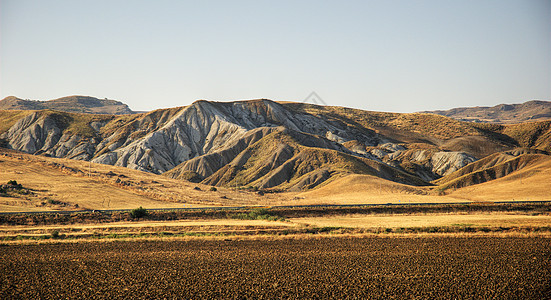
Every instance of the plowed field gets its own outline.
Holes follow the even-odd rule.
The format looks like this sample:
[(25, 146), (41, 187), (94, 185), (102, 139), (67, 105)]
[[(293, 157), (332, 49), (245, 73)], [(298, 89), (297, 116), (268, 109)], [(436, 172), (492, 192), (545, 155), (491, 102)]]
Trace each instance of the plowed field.
[(244, 240), (227, 240), (201, 239), (160, 241), (154, 240), (42, 244), (0, 245), (0, 299), (24, 298), (28, 299), (103, 298), (119, 299), (128, 298), (180, 298), (206, 299), (211, 298), (307, 298), (364, 299), (368, 298), (483, 299), (551, 299), (551, 239), (532, 237), (489, 237), (427, 237), (405, 238), (355, 237), (294, 238)]

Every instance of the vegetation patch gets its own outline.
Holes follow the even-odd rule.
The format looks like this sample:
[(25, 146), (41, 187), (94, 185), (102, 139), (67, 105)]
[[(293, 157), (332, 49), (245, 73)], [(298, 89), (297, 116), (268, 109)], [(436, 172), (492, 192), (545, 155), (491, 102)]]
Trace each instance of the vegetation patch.
[(139, 219), (147, 216), (148, 215), (148, 211), (144, 208), (140, 206), (141, 207), (131, 210), (130, 215), (133, 219)]
[[(551, 214), (551, 203), (466, 203), (464, 204), (415, 205), (384, 205), (349, 207), (345, 206), (323, 207), (304, 207), (290, 208), (282, 207), (222, 210), (218, 209), (188, 210), (181, 210), (147, 211), (147, 220), (156, 221), (215, 219), (240, 218), (247, 220), (254, 219), (268, 219), (273, 216), (279, 220), (283, 220), (291, 218), (314, 217), (326, 217), (342, 215), (359, 214), (371, 215), (384, 214), (391, 214), (395, 215), (408, 214), (451, 213), (502, 212), (516, 212), (534, 215)], [(127, 221), (135, 220), (129, 211), (110, 212), (94, 211), (83, 211), (79, 212), (55, 213), (32, 213), (0, 214), (0, 225), (38, 225), (104, 223)]]
[(258, 220), (279, 221), (283, 221), (286, 219), (282, 217), (277, 215), (273, 212), (265, 208), (256, 208), (254, 209), (253, 209), (248, 212), (236, 213), (232, 213), (228, 214), (229, 217), (233, 219), (250, 220)]
[(24, 188), (22, 184), (19, 183), (15, 180), (11, 180), (4, 184), (0, 185), (0, 196), (4, 196), (5, 197), (23, 195), (28, 195), (33, 194), (31, 190), (27, 188)]
[(139, 239), (171, 237), (173, 238), (184, 237), (223, 237), (268, 236), (282, 236), (293, 235), (298, 237), (315, 236), (363, 236), (367, 235), (384, 236), (413, 236), (423, 234), (436, 234), (454, 236), (461, 234), (500, 234), (535, 235), (543, 237), (549, 237), (551, 233), (551, 226), (481, 226), (463, 225), (441, 226), (405, 227), (393, 228), (388, 227), (368, 228), (361, 228), (330, 226), (319, 227), (315, 226), (286, 227), (282, 226), (270, 227), (249, 225), (251, 226), (201, 226), (176, 228), (169, 231), (158, 228), (147, 227), (139, 228), (104, 228), (89, 232), (71, 228), (56, 229), (47, 234), (36, 234), (28, 233), (0, 235), (0, 241), (6, 242), (17, 241), (65, 240), (70, 241), (106, 239), (114, 240), (121, 239)]

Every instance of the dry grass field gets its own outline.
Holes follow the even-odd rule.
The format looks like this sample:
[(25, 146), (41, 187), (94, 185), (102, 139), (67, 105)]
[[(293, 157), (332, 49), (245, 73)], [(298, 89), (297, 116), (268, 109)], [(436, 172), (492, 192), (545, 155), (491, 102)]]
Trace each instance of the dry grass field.
[(546, 201), (551, 200), (551, 160), (547, 160), (528, 168), (524, 169), (501, 178), (484, 183), (457, 189), (451, 189), (440, 192), (437, 187), (414, 187), (388, 181), (370, 175), (350, 175), (334, 181), (320, 188), (300, 193), (296, 197), (300, 198), (302, 202), (311, 203), (347, 204), (362, 203), (429, 203), (472, 202), (519, 201)]
[(461, 202), (469, 202), (469, 200), (436, 195), (429, 187), (420, 187), (410, 186), (385, 180), (374, 176), (366, 175), (348, 175), (348, 176), (338, 179), (320, 188), (300, 193), (296, 196), (303, 203), (315, 204), (319, 203), (336, 204), (355, 204), (372, 203), (376, 204), (395, 203), (438, 203)]
[(0, 184), (15, 180), (32, 191), (32, 195), (18, 195), (0, 196), (0, 211), (44, 211), (93, 209), (97, 210), (110, 209), (131, 209), (140, 206), (148, 208), (163, 208), (260, 205), (351, 204), (420, 203), (435, 203), (501, 201), (550, 200), (551, 180), (551, 161), (546, 161), (493, 181), (455, 190), (438, 191), (437, 187), (415, 187), (389, 181), (367, 175), (349, 175), (333, 181), (317, 189), (301, 192), (266, 193), (262, 195), (250, 191), (219, 187), (214, 192), (211, 186), (203, 185), (124, 168), (72, 160), (29, 155), (0, 148)]
[(551, 200), (551, 160), (544, 160), (542, 162), (516, 172), (504, 177), (484, 183), (462, 188), (454, 191), (450, 191), (449, 197), (479, 202), (480, 201), (523, 201), (546, 200)]
[(59, 232), (66, 241), (72, 238), (95, 237), (108, 237), (115, 238), (114, 234), (121, 235), (129, 235), (150, 234), (179, 235), (184, 236), (185, 234), (210, 235), (229, 235), (233, 236), (266, 234), (271, 232), (283, 230), (299, 226), (299, 223), (285, 222), (271, 222), (263, 220), (214, 219), (205, 219), (201, 220), (154, 221), (147, 221), (134, 222), (130, 221), (107, 223), (68, 224), (68, 225), (59, 224), (51, 225), (0, 225), (0, 239), (10, 236), (48, 236), (55, 231)]
[(1, 161), (1, 167), (0, 180), (4, 183), (17, 177), (17, 182), (32, 190), (36, 195), (21, 198), (5, 197), (0, 198), (1, 204), (0, 208), (5, 211), (16, 210), (39, 211), (57, 209), (68, 210), (109, 208), (114, 209), (143, 206), (154, 208), (170, 206), (175, 207), (181, 207), (182, 205), (158, 201), (143, 195), (92, 179), (86, 176), (72, 176), (54, 168), (15, 161)]
[(98, 298), (125, 299), (241, 299), (245, 298), (266, 299), (280, 298), (291, 299), (545, 299), (551, 298), (551, 238), (489, 237), (466, 238), (456, 237), (381, 238), (325, 237), (316, 238), (252, 239), (241, 240), (207, 239), (128, 241), (81, 243), (62, 243), (0, 246), (0, 299)]
[(308, 217), (291, 219), (292, 223), (304, 224), (321, 227), (340, 227), (363, 228), (397, 228), (420, 227), (464, 226), (488, 227), (535, 226), (551, 226), (551, 215), (536, 215), (516, 213), (501, 213), (474, 213), (468, 214), (464, 213), (432, 214), (392, 215), (351, 215), (324, 217)]
[(8, 197), (0, 197), (0, 211), (37, 211), (99, 209), (130, 209), (142, 206), (148, 208), (163, 208), (256, 205), (264, 205), (281, 201), (282, 197), (274, 194), (258, 195), (256, 193), (233, 189), (219, 188), (215, 191), (211, 191), (211, 186), (201, 185), (125, 168), (67, 159), (52, 158), (29, 155), (0, 148), (0, 184), (4, 184), (10, 180), (15, 180), (32, 191), (33, 195), (12, 195)]
[(509, 235), (551, 237), (551, 204), (534, 204), (452, 204), (391, 207), (387, 206), (296, 208), (258, 208), (223, 210), (151, 211), (141, 218), (132, 217), (130, 212), (87, 212), (64, 214), (22, 214), (0, 215), (0, 242), (8, 244), (46, 242), (77, 241), (130, 238), (150, 238), (167, 237), (180, 238), (192, 236), (209, 237), (221, 237), (233, 239), (246, 237), (330, 235), (398, 235), (413, 236), (436, 233), (451, 235), (480, 234), (490, 234), (496, 236), (505, 236)]

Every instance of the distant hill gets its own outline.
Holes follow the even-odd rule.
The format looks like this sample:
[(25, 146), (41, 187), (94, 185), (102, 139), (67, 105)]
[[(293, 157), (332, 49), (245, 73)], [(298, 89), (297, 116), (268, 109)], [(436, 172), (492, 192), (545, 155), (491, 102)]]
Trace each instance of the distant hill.
[(99, 114), (113, 114), (118, 115), (135, 113), (125, 104), (115, 100), (101, 99), (85, 96), (69, 96), (47, 101), (25, 100), (12, 96), (10, 96), (0, 100), (0, 110), (39, 110), (48, 109), (76, 113)]
[(456, 108), (448, 110), (425, 111), (422, 113), (432, 113), (453, 118), (462, 121), (508, 124), (532, 121), (549, 120), (551, 119), (551, 101), (538, 101), (534, 100), (519, 104), (502, 104), (491, 107), (468, 107)]

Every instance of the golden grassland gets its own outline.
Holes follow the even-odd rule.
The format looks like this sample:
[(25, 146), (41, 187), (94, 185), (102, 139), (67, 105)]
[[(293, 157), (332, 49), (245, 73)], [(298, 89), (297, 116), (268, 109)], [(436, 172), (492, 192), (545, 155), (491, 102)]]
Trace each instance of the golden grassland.
[(448, 197), (473, 201), (524, 201), (547, 200), (551, 200), (551, 160), (543, 160), (539, 163), (533, 164), (506, 176), (495, 180), (450, 191)]
[(551, 213), (548, 204), (494, 205), (442, 205), (436, 207), (432, 206), (410, 207), (397, 210), (386, 207), (305, 209), (301, 208), (276, 208), (272, 209), (260, 208), (223, 211), (152, 212), (142, 218), (132, 218), (129, 212), (101, 213), (95, 212), (75, 213), (63, 216), (49, 215), (3, 215), (0, 227), (0, 243), (26, 243), (66, 241), (70, 242), (121, 239), (151, 239), (168, 238), (172, 239), (201, 238), (227, 238), (231, 239), (276, 237), (299, 238), (329, 235), (352, 236), (378, 236), (409, 237), (430, 234), (457, 236), (477, 236), (482, 235), (497, 236), (551, 236)]
[(13, 151), (2, 149), (0, 155), (0, 183), (15, 180), (32, 190), (36, 197), (0, 197), (0, 211), (73, 210), (77, 204), (80, 209), (111, 209), (134, 208), (141, 205), (149, 208), (199, 206), (270, 205), (287, 204), (343, 204), (366, 203), (464, 202), (475, 201), (492, 201), (549, 200), (549, 192), (551, 188), (551, 161), (543, 159), (541, 163), (533, 164), (500, 179), (455, 190), (451, 189), (441, 191), (436, 187), (417, 187), (392, 182), (373, 176), (356, 174), (344, 176), (315, 189), (300, 193), (280, 193), (260, 195), (242, 190), (219, 188), (215, 191), (211, 191), (211, 187), (124, 168), (72, 160), (34, 156)]
[(251, 220), (227, 219), (205, 219), (201, 220), (186, 220), (164, 221), (127, 221), (108, 223), (67, 224), (63, 225), (58, 224), (52, 225), (0, 225), (0, 237), (23, 234), (34, 235), (49, 234), (56, 230), (63, 234), (80, 235), (94, 233), (116, 233), (120, 234), (133, 233), (146, 233), (163, 232), (182, 233), (186, 232), (221, 233), (231, 231), (261, 230), (280, 229), (299, 226), (298, 223), (279, 221)]
[(217, 187), (215, 192), (211, 186), (198, 184), (125, 168), (73, 160), (35, 156), (18, 152), (2, 149), (0, 153), (0, 183), (4, 184), (10, 180), (15, 180), (32, 191), (32, 195), (16, 195), (0, 196), (0, 211), (40, 211), (96, 209), (131, 209), (140, 206), (148, 208), (163, 208), (258, 205), (264, 206), (277, 205), (334, 204), (434, 203), (505, 201), (523, 201), (550, 200), (551, 180), (551, 161), (547, 160), (526, 167), (507, 176), (488, 182), (458, 189), (449, 189), (442, 191), (437, 187), (418, 187), (393, 182), (369, 175), (350, 174), (336, 179), (316, 189), (300, 192), (267, 193), (262, 195), (245, 190)]
[(301, 198), (303, 202), (310, 203), (320, 202), (333, 204), (390, 203), (428, 203), (472, 202), (517, 201), (542, 201), (551, 200), (551, 160), (547, 159), (529, 166), (499, 179), (458, 189), (450, 189), (442, 190), (438, 187), (415, 187), (384, 180), (374, 176), (364, 175), (350, 175), (336, 180), (320, 188), (300, 193), (296, 197)]
[(551, 215), (547, 214), (543, 215), (536, 215), (516, 213), (509, 213), (500, 212), (496, 213), (462, 213), (428, 214), (396, 215), (365, 215), (361, 214), (321, 217), (309, 217), (290, 219), (294, 223), (323, 227), (341, 227), (364, 228), (373, 228), (426, 227), (430, 226), (434, 227), (447, 226), (484, 226), (488, 227), (527, 226), (551, 226)]
[(141, 206), (148, 208), (163, 208), (223, 206), (244, 205), (264, 205), (282, 200), (281, 195), (269, 194), (261, 196), (254, 193), (235, 189), (219, 188), (215, 191), (211, 191), (211, 186), (192, 183), (125, 168), (67, 159), (52, 158), (37, 156), (1, 149), (0, 156), (0, 183), (4, 184), (10, 180), (15, 180), (32, 191), (34, 195), (11, 195), (7, 197), (0, 196), (0, 211), (38, 211), (61, 210), (104, 209), (129, 209)]
[(462, 202), (468, 202), (468, 200), (460, 200), (431, 193), (431, 189), (427, 187), (416, 187), (384, 180), (374, 176), (353, 174), (340, 178), (317, 189), (307, 191), (297, 194), (297, 198), (301, 199), (302, 203), (314, 204), (318, 203), (333, 204), (355, 204), (372, 203), (376, 204), (397, 203), (420, 203), (433, 202), (437, 203)]

